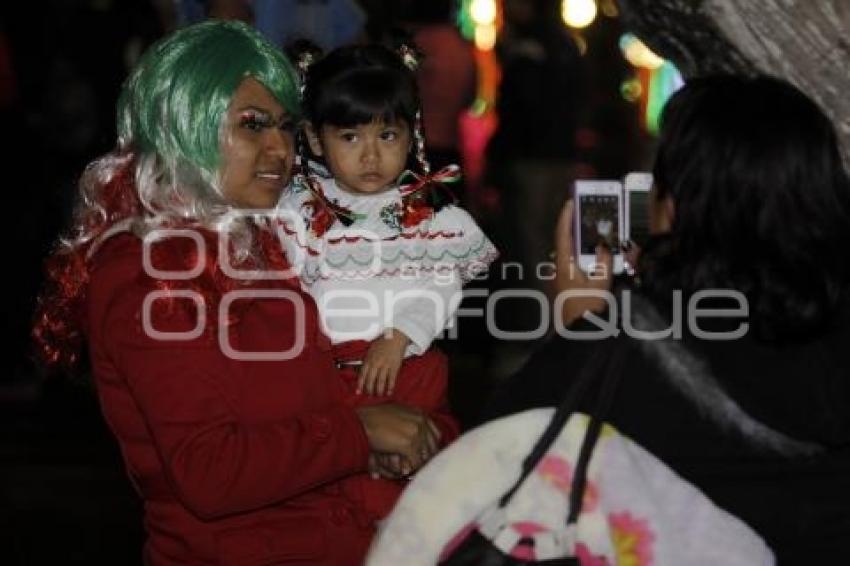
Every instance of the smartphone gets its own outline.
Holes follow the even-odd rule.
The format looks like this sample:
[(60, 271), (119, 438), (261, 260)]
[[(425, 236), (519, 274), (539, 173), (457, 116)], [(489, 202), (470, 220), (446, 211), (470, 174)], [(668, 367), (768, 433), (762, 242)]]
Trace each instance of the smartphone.
[(642, 248), (649, 237), (649, 194), (653, 181), (652, 173), (642, 172), (628, 173), (624, 180), (625, 206), (625, 226), (624, 231), (625, 239), (630, 240)]
[(591, 272), (596, 262), (596, 246), (600, 241), (605, 243), (612, 252), (614, 261), (613, 270), (616, 275), (624, 271), (624, 260), (620, 246), (623, 233), (623, 187), (620, 181), (580, 180), (575, 182), (575, 216), (574, 220), (576, 253), (579, 266), (584, 272)]

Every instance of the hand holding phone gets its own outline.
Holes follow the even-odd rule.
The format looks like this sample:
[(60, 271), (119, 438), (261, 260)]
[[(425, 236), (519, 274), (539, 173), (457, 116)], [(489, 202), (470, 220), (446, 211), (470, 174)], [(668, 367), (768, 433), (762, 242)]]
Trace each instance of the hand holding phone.
[(606, 246), (613, 256), (613, 273), (618, 274), (624, 270), (624, 260), (621, 249), (623, 230), (623, 195), (622, 184), (618, 181), (578, 180), (575, 184), (574, 211), (575, 211), (573, 223), (575, 232), (574, 240), (579, 268), (583, 271), (589, 273), (596, 267), (596, 246), (601, 243)]
[(568, 325), (580, 318), (587, 312), (602, 312), (607, 306), (606, 300), (597, 293), (585, 293), (581, 291), (594, 291), (603, 292), (611, 290), (613, 279), (613, 258), (607, 249), (599, 248), (599, 255), (593, 257), (599, 264), (592, 274), (585, 273), (578, 265), (576, 250), (575, 229), (577, 216), (576, 211), (577, 203), (575, 198), (567, 201), (560, 214), (556, 228), (555, 241), (556, 247), (554, 256), (556, 269), (555, 286), (558, 296), (556, 303), (560, 305), (562, 323)]

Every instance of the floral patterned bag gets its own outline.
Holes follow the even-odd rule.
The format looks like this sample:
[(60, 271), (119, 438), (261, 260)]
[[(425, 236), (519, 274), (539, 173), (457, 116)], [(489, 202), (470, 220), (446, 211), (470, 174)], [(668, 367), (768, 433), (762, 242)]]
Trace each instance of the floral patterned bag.
[[(404, 565), (409, 566), (504, 566), (517, 564), (603, 566), (766, 566), (776, 563), (772, 552), (751, 528), (713, 503), (705, 495), (640, 446), (602, 422), (607, 409), (606, 399), (616, 391), (622, 371), (614, 359), (602, 374), (604, 361), (598, 360), (578, 381), (559, 409), (534, 409), (492, 421), (463, 435), (418, 473), (376, 536), (366, 562), (370, 566)], [(605, 377), (591, 417), (571, 410), (586, 392), (589, 379)]]
[[(604, 363), (602, 350), (597, 348), (589, 363), (583, 368), (576, 383), (553, 416), (549, 424), (523, 463), (523, 472), (512, 487), (500, 499), (496, 507), (487, 511), (478, 524), (460, 544), (445, 555), (439, 564), (443, 566), (507, 566), (536, 564), (550, 566), (581, 566), (575, 552), (577, 538), (576, 522), (582, 507), (586, 485), (588, 463), (622, 375), (622, 352), (617, 349), (609, 361), (607, 370), (601, 367)], [(560, 434), (568, 419), (576, 410), (591, 381), (597, 377), (600, 370), (604, 372), (602, 388), (581, 445), (575, 470), (570, 479), (569, 512), (562, 530), (529, 530), (524, 534), (522, 529), (510, 524), (505, 508), (519, 489), (541, 463)]]

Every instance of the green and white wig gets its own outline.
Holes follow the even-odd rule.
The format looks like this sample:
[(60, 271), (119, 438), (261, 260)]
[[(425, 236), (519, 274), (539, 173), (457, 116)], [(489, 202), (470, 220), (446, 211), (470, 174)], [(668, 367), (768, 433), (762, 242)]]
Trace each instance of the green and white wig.
[(80, 196), (70, 233), (59, 241), (56, 251), (47, 258), (45, 285), (38, 302), (33, 335), (38, 352), (49, 366), (73, 366), (79, 355), (84, 334), (81, 320), (90, 272), (89, 258), (103, 241), (118, 233), (129, 231), (143, 238), (157, 228), (193, 227), (228, 233), (234, 260), (256, 259), (262, 265), (264, 257), (254, 257), (254, 232), (249, 218), (229, 220), (232, 207), (223, 196), (219, 176), (221, 149), (225, 143), (225, 118), (234, 93), (244, 78), (252, 77), (265, 86), (293, 117), (300, 115), (297, 75), (282, 53), (250, 27), (235, 22), (207, 22), (182, 29), (150, 47), (124, 85), (118, 106), (118, 149), (90, 163), (80, 180)]
[[(243, 79), (250, 77), (264, 85), (289, 113), (297, 119), (300, 115), (298, 74), (282, 52), (251, 27), (240, 22), (208, 21), (184, 28), (159, 41), (147, 50), (123, 86), (117, 110), (118, 150), (92, 163), (81, 180), (83, 198), (82, 215), (97, 209), (103, 218), (115, 216), (103, 194), (105, 186), (124, 164), (133, 162), (135, 186), (141, 209), (135, 217), (123, 219), (124, 226), (141, 236), (155, 228), (175, 223), (189, 223), (214, 230), (235, 230), (233, 243), (243, 242), (243, 252), (251, 243), (239, 237), (239, 225), (226, 227), (220, 224), (233, 208), (223, 196), (220, 177), (221, 148), (225, 142), (225, 120), (231, 98)], [(76, 243), (101, 236), (77, 224)]]

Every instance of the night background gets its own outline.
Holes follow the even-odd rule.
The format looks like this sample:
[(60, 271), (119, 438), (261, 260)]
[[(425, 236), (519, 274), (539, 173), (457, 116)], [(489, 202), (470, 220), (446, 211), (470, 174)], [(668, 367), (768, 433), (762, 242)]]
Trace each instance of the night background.
[[(424, 124), (434, 163), (462, 159), (467, 179), (459, 197), (504, 254), (488, 280), (474, 283), (490, 290), (541, 285), (528, 274), (520, 279), (516, 269), (503, 269), (503, 263), (531, 265), (548, 257), (553, 221), (575, 178), (620, 179), (630, 171), (647, 170), (651, 163), (658, 111), (681, 80), (672, 65), (657, 58), (625, 29), (614, 0), (585, 1), (523, 0), (453, 2), (369, 0), (312, 2), (321, 6), (304, 18), (310, 29), (287, 29), (274, 17), (286, 18), (291, 5), (303, 8), (311, 2), (175, 2), (163, 0), (3, 2), (0, 29), (0, 114), (3, 126), (3, 182), (7, 233), (4, 313), (5, 363), (0, 374), (0, 564), (139, 564), (143, 537), (140, 503), (125, 475), (117, 446), (105, 426), (84, 369), (75, 376), (45, 375), (32, 358), (29, 333), (44, 258), (70, 217), (77, 179), (88, 162), (115, 147), (115, 103), (123, 80), (146, 46), (178, 26), (210, 15), (248, 19), (283, 45), (305, 34), (324, 47), (355, 41), (387, 41), (401, 36), (424, 37), (422, 79), (424, 104), (442, 121), (448, 113), (460, 126), (460, 135), (436, 137), (446, 126)], [(458, 340), (443, 343), (452, 360), (452, 401), (460, 420), (469, 422), (491, 384), (515, 370), (533, 344), (494, 340), (476, 320), (461, 323)], [(497, 311), (500, 328), (512, 331), (535, 327), (534, 308), (513, 302)], [(440, 94), (439, 81), (458, 88), (464, 83), (439, 75), (443, 69), (465, 59), (471, 63), (463, 72), (470, 87), (429, 104), (429, 89)], [(427, 35), (434, 30), (464, 38), (453, 46)], [(428, 41), (440, 48), (429, 56)]]

